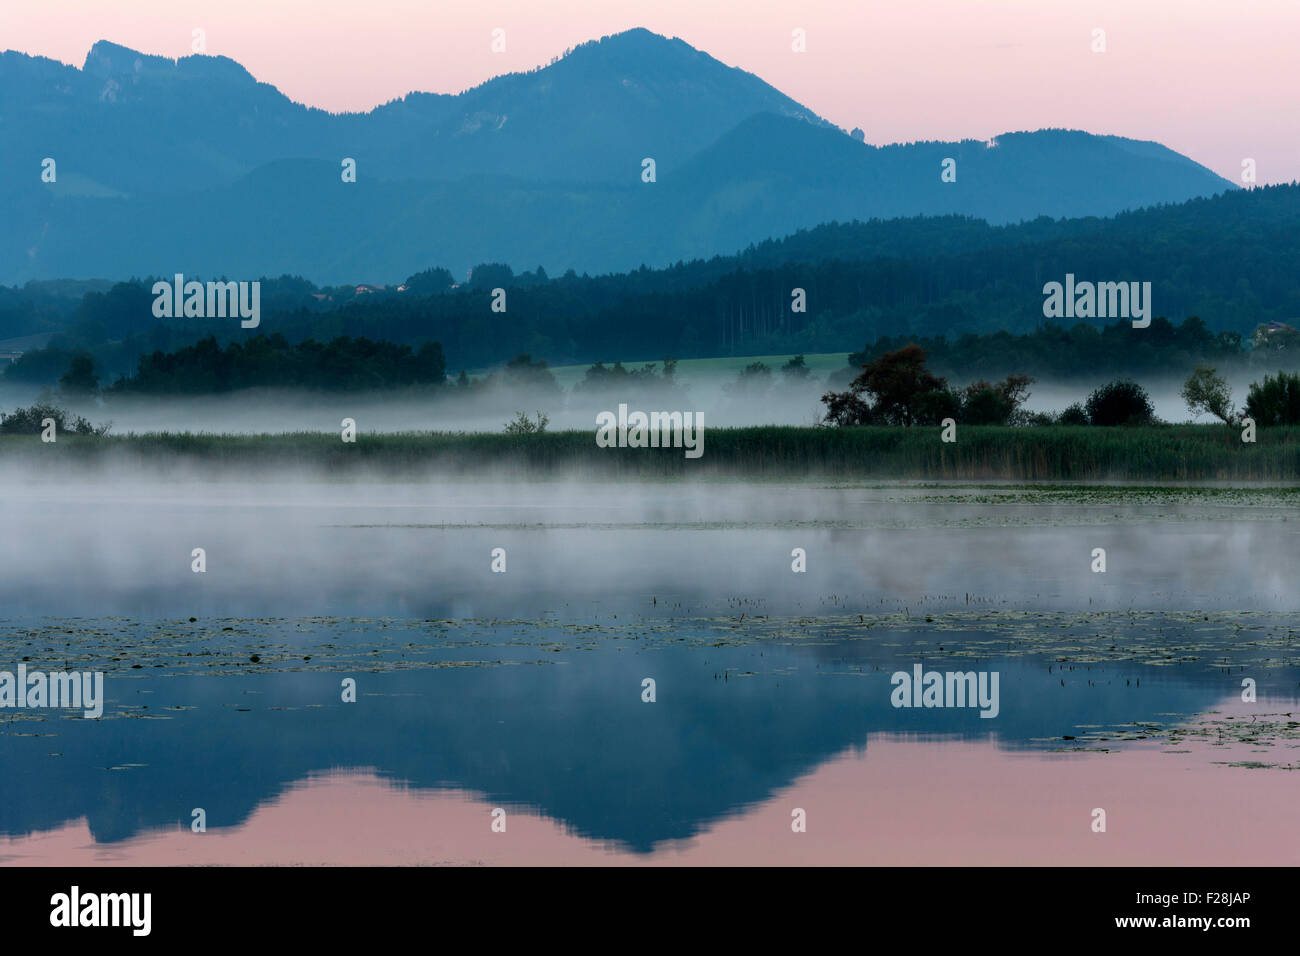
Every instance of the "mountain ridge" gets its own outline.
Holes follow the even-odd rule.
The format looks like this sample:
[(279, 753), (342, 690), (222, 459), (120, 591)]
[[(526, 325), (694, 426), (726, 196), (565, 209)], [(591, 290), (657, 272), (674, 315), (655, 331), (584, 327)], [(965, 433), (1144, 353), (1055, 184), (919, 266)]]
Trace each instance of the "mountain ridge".
[[(549, 65), (493, 78), (458, 94), (412, 93), (363, 113), (333, 114), (297, 103), (224, 56), (153, 57), (105, 40), (92, 45), (83, 70), (10, 52), (0, 55), (0, 124), (17, 147), (0, 155), (0, 194), (13, 226), (0, 240), (0, 282), (98, 275), (169, 274), (181, 268), (234, 274), (294, 272), (327, 283), (356, 273), (409, 274), (437, 260), (460, 272), (479, 261), (507, 261), (521, 267), (606, 272), (715, 254), (828, 221), (921, 215), (972, 215), (995, 224), (1049, 216), (1099, 215), (1221, 192), (1236, 186), (1157, 143), (1053, 130), (1001, 134), (990, 141), (865, 145), (744, 69), (728, 66), (684, 42), (638, 28), (584, 43)], [(42, 156), (58, 161), (57, 182), (40, 182)], [(345, 183), (339, 169), (346, 158), (356, 161), (356, 182)], [(940, 179), (944, 159), (956, 159), (956, 182)], [(654, 159), (655, 181), (642, 181), (644, 159)]]

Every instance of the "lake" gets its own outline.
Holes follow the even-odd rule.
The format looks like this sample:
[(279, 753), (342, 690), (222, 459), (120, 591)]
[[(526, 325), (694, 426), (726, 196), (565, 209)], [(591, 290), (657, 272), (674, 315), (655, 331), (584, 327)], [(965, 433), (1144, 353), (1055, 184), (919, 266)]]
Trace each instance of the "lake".
[(1, 708), (0, 856), (9, 864), (414, 863), (424, 864), (685, 863), (1284, 865), (1300, 862), (1300, 848), (1277, 835), (1293, 826), (1300, 742), (1300, 658), (1292, 566), (1300, 508), (1288, 489), (734, 482), (213, 482), (110, 473), (101, 481), (34, 482), (9, 474), (0, 489), (0, 670), (103, 672), (104, 716), (44, 708)]

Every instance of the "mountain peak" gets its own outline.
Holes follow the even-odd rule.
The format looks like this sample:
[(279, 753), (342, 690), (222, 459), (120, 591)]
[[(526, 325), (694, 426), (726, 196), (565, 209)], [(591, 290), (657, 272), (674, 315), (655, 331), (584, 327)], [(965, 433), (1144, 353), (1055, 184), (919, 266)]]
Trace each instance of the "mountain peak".
[(159, 74), (181, 74), (202, 79), (252, 80), (251, 74), (236, 61), (227, 57), (202, 54), (194, 54), (177, 59), (146, 54), (107, 40), (99, 40), (91, 47), (82, 69), (84, 73), (103, 79), (128, 75)]
[(169, 58), (144, 54), (140, 52), (107, 40), (99, 40), (93, 45), (88, 53), (82, 69), (87, 74), (103, 78), (115, 75), (161, 70), (174, 70), (177, 62)]
[(591, 60), (599, 63), (630, 68), (680, 65), (690, 61), (707, 62), (723, 66), (711, 56), (677, 37), (668, 37), (640, 27), (630, 29), (584, 42), (571, 50), (564, 59)]

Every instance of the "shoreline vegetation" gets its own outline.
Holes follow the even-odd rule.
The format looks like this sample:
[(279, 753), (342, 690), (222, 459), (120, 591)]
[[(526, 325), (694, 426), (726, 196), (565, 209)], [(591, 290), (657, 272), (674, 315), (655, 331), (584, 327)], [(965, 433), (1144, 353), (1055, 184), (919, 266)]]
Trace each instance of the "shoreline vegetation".
[(954, 442), (942, 442), (940, 427), (863, 426), (854, 428), (767, 426), (706, 429), (703, 457), (687, 460), (680, 448), (600, 448), (592, 430), (548, 431), (532, 434), (418, 432), (357, 435), (355, 442), (343, 442), (337, 433), (306, 432), (252, 435), (166, 432), (116, 435), (59, 434), (56, 443), (43, 443), (39, 434), (0, 435), (0, 470), (16, 465), (50, 476), (69, 469), (123, 466), (221, 474), (303, 470), (324, 472), (326, 476), (414, 478), (432, 474), (487, 473), (509, 478), (566, 477), (661, 479), (719, 478), (1064, 481), (1101, 482), (1128, 481), (1237, 481), (1288, 482), (1300, 480), (1300, 425), (1259, 428), (1255, 442), (1242, 442), (1242, 430), (1221, 424), (1154, 425), (1107, 428), (1066, 425), (1026, 427), (960, 425)]

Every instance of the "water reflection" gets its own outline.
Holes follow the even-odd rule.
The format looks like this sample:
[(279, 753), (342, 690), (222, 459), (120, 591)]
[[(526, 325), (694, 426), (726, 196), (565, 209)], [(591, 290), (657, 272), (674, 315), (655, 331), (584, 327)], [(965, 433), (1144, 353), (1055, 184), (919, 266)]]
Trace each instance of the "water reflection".
[[(535, 852), (623, 854), (640, 859), (696, 854), (734, 828), (776, 827), (752, 855), (863, 854), (906, 854), (898, 833), (949, 834), (927, 850), (925, 835), (915, 852), (966, 860), (987, 850), (988, 826), (1018, 818), (1061, 831), (1022, 838), (1091, 858), (1069, 829), (1100, 805), (1125, 832), (1157, 810), (1178, 816), (1138, 841), (1176, 863), (1194, 811), (1241, 797), (1235, 813), (1263, 821), (1282, 827), (1287, 817), (1272, 796), (1297, 762), (1298, 736), (1294, 714), (1297, 668), (1263, 664), (1290, 640), (1286, 619), (1258, 618), (1249, 642), (1238, 640), (1240, 622), (1041, 617), (957, 630), (943, 618), (907, 627), (768, 619), (746, 630), (731, 622), (664, 623), (646, 620), (584, 637), (580, 627), (339, 621), (299, 636), (299, 646), (253, 665), (230, 632), (214, 627), (188, 642), (179, 625), (122, 624), (139, 643), (108, 672), (106, 717), (98, 721), (31, 711), (8, 711), (0, 727), (0, 756), (8, 782), (0, 809), (10, 860), (62, 859), (87, 839), (112, 861), (151, 853), (244, 854), (287, 862), (346, 856), (352, 837), (333, 837), (331, 827), (375, 832), (380, 856), (398, 819), (422, 835), (384, 861), (530, 861), (531, 845), (490, 844), (488, 809), (506, 807), (513, 835), (554, 830)], [(933, 669), (1000, 673), (999, 717), (982, 720), (975, 708), (894, 708), (890, 674), (918, 660)], [(286, 806), (323, 827), (317, 847), (292, 836), (252, 840), (267, 815), (278, 819)], [(834, 829), (842, 839), (785, 846), (794, 806), (810, 810), (809, 831)], [(1242, 705), (1237, 694), (1244, 663), (1258, 679), (1259, 703)], [(196, 806), (206, 811), (211, 848), (186, 829)], [(106, 653), (124, 654), (118, 632), (98, 621)], [(1038, 646), (1016, 639), (1014, 625), (1052, 636)], [(341, 702), (340, 680), (357, 679), (358, 702)], [(1178, 650), (1163, 667), (1150, 663), (1156, 647)], [(653, 705), (640, 697), (644, 677), (657, 681)], [(865, 814), (875, 822), (849, 833), (846, 820)], [(0, 646), (13, 655), (23, 633), (14, 631)], [(1180, 793), (1181, 809), (1164, 800), (1164, 789)]]
[[(1295, 785), (1288, 774), (1225, 769), (1198, 756), (1163, 754), (1147, 744), (1108, 754), (1030, 756), (1003, 750), (991, 742), (948, 740), (921, 743), (886, 735), (872, 738), (864, 749), (843, 751), (758, 804), (738, 809), (687, 839), (664, 841), (645, 854), (580, 834), (554, 817), (527, 806), (507, 805), (506, 832), (491, 832), (493, 802), (466, 790), (418, 790), (359, 769), (312, 775), (261, 804), (239, 824), (195, 834), (181, 824), (110, 844), (96, 842), (80, 819), (22, 839), (0, 839), (0, 855), (6, 863), (66, 865), (600, 865), (625, 863), (683, 865), (1151, 865), (1259, 866), (1300, 864), (1300, 846), (1284, 837), (1293, 822)], [(1107, 833), (1090, 830), (1093, 807), (1106, 808)], [(794, 834), (790, 826), (794, 807), (807, 812), (807, 832)]]

